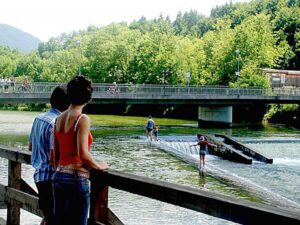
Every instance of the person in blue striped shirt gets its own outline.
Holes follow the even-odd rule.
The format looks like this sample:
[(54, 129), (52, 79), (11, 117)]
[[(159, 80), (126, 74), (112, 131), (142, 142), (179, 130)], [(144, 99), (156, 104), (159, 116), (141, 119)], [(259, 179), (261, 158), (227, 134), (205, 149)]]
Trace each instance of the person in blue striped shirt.
[(34, 121), (32, 127), (29, 139), (29, 151), (32, 151), (32, 157), (31, 161), (32, 165), (35, 169), (34, 177), (34, 181), (36, 185), (38, 190), (39, 200), (39, 206), (43, 213), (44, 217), (40, 224), (43, 225), (53, 225), (53, 212), (54, 200), (52, 188), (54, 170), (50, 162), (53, 153), (54, 143), (54, 138), (53, 134), (54, 124), (57, 117), (59, 115), (69, 107), (70, 103), (65, 88), (58, 86), (53, 91), (50, 98), (51, 108), (50, 110), (44, 113), (37, 116)]

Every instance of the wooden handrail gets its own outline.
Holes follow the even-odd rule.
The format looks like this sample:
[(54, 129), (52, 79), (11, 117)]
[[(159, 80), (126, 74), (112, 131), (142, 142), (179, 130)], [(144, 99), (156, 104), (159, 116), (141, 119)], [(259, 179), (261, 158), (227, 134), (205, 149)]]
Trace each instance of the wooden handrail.
[(0, 146), (0, 157), (3, 158), (8, 159), (8, 160), (20, 163), (22, 163), (30, 165), (31, 163), (31, 152), (27, 151), (19, 150), (12, 149), (4, 146)]
[[(90, 224), (112, 224), (116, 225), (123, 224), (108, 208), (108, 188), (111, 187), (150, 198), (169, 203), (217, 217), (239, 223), (246, 224), (259, 224), (263, 221), (267, 221), (271, 224), (300, 224), (300, 216), (299, 211), (294, 211), (251, 202), (206, 191), (171, 183), (170, 183), (110, 169), (102, 172), (98, 171), (91, 171), (91, 193)], [(37, 204), (38, 198), (22, 190), (21, 181), (14, 176), (8, 188), (0, 184), (0, 192), (1, 192), (5, 191), (4, 196), (0, 193), (0, 201), (5, 201), (11, 209), (16, 209), (13, 207), (22, 208), (37, 215), (41, 215)], [(20, 163), (30, 164), (30, 152), (24, 152), (0, 147), (0, 156), (8, 159), (15, 163), (10, 163), (10, 171), (14, 171), (15, 166), (18, 168)], [(13, 220), (9, 223), (10, 218), (8, 218), (7, 224), (19, 225), (18, 220)], [(20, 170), (16, 169), (16, 175), (18, 178)]]
[(254, 203), (249, 201), (226, 196), (206, 191), (184, 186), (135, 175), (113, 170), (108, 170), (104, 172), (93, 171), (91, 181), (97, 182), (99, 186), (107, 185), (111, 187), (150, 198), (169, 203), (210, 215), (227, 220), (243, 224), (260, 224), (264, 219), (272, 224), (300, 224), (300, 216), (299, 212), (294, 212), (289, 210), (277, 208), (262, 204)]

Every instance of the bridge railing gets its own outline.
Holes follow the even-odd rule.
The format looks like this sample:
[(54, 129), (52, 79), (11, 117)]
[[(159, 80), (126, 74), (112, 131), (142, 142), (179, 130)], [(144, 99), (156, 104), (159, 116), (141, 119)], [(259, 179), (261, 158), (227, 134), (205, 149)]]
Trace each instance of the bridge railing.
[[(118, 84), (116, 87), (112, 84), (108, 84), (94, 83), (93, 86), (94, 90), (94, 94), (100, 97), (107, 97), (111, 98), (118, 97), (138, 97), (143, 98), (159, 96), (182, 96), (180, 97), (207, 95), (224, 95), (228, 96), (232, 95), (255, 96), (300, 96), (300, 88), (275, 88), (271, 89), (257, 88), (232, 88), (224, 86), (201, 86), (165, 85), (139, 84)], [(0, 94), (5, 93), (51, 93), (54, 88), (58, 85), (66, 86), (66, 83), (40, 83), (31, 83), (27, 85), (23, 85), (22, 83), (15, 83), (14, 86), (10, 86), (6, 90), (3, 85), (0, 88)]]
[(273, 88), (273, 91), (274, 95), (281, 96), (300, 96), (300, 88), (289, 87), (286, 87), (282, 88)]
[[(294, 211), (265, 205), (226, 196), (202, 190), (166, 182), (122, 172), (109, 169), (103, 172), (92, 171), (91, 176), (91, 202), (89, 224), (93, 225), (100, 224), (123, 225), (121, 221), (108, 207), (108, 189), (110, 187), (179, 206), (216, 217), (243, 224), (260, 224), (266, 220), (269, 224), (278, 225), (287, 224), (291, 225), (296, 224), (300, 224), (300, 216), (299, 211)], [(7, 207), (7, 225), (20, 225), (20, 208), (24, 209), (38, 216), (43, 216), (39, 208), (37, 194), (21, 177), (22, 164), (30, 164), (31, 156), (30, 152), (14, 150), (4, 147), (0, 147), (0, 157), (8, 159), (8, 186), (0, 184), (0, 205), (4, 203)], [(143, 215), (139, 215), (137, 207), (137, 216), (141, 217), (141, 224), (143, 220)]]
[(213, 86), (195, 86), (163, 85), (122, 85), (118, 85), (116, 92), (110, 91), (111, 86), (104, 84), (94, 84), (94, 93), (98, 95), (100, 94), (104, 95), (108, 94), (109, 95), (136, 96), (143, 97), (152, 96), (150, 97), (157, 96), (165, 96), (163, 95), (172, 96), (187, 96), (208, 95), (265, 95), (268, 93), (266, 89), (256, 88), (233, 88)]

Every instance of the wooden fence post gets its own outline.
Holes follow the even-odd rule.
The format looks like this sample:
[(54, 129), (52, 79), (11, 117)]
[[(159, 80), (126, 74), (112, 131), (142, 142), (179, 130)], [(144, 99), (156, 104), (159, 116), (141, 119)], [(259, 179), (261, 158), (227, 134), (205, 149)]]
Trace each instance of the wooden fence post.
[[(9, 160), (8, 165), (8, 187), (14, 188), (20, 190), (21, 184), (21, 163), (16, 162), (12, 161)], [(20, 206), (18, 203), (11, 201), (10, 200), (7, 204), (7, 225), (20, 225)]]
[(91, 188), (90, 203), (91, 201), (90, 208), (90, 224), (108, 224), (108, 188), (105, 174), (100, 172), (92, 171), (91, 174)]

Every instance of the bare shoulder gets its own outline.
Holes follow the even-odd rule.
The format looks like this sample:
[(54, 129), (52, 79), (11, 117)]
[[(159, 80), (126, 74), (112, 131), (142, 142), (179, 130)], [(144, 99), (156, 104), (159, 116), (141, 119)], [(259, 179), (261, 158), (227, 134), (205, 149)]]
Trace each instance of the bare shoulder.
[(64, 112), (62, 113), (58, 116), (57, 115), (56, 121), (60, 121), (65, 115), (67, 113)]
[(79, 122), (79, 126), (89, 126), (90, 124), (90, 120), (89, 116), (85, 115), (87, 114), (82, 114), (81, 118)]
[(64, 112), (60, 114), (56, 119), (55, 123), (57, 127), (60, 127), (60, 125), (65, 117), (66, 117), (66, 112)]
[(85, 121), (89, 121), (88, 122), (90, 121), (90, 117), (88, 115), (84, 114), (83, 113), (81, 119)]

